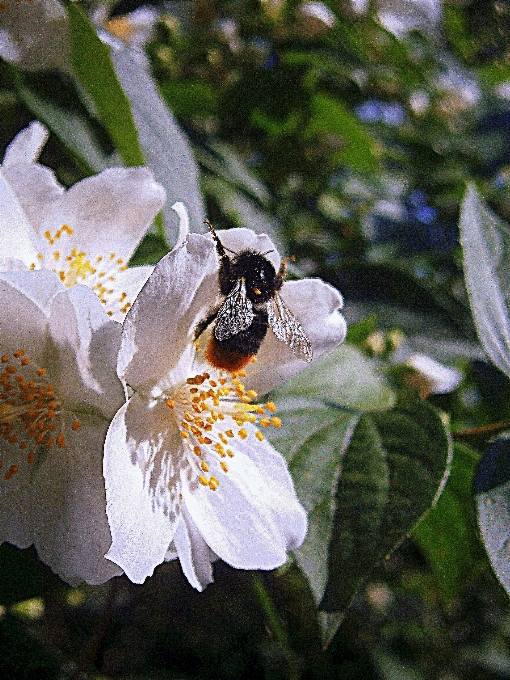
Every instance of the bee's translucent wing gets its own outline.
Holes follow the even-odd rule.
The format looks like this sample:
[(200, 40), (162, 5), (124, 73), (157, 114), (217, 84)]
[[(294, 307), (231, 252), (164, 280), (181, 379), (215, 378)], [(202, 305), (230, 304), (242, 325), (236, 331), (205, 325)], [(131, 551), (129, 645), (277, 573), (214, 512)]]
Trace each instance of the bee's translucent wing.
[(268, 322), (273, 332), (277, 338), (287, 344), (296, 356), (300, 359), (307, 362), (312, 361), (313, 355), (311, 344), (301, 325), (289, 308), (286, 305), (277, 292), (267, 303)]
[(253, 306), (246, 294), (245, 279), (239, 279), (234, 287), (222, 303), (217, 314), (214, 330), (214, 334), (217, 340), (222, 341), (236, 335), (250, 327), (255, 315), (253, 311)]

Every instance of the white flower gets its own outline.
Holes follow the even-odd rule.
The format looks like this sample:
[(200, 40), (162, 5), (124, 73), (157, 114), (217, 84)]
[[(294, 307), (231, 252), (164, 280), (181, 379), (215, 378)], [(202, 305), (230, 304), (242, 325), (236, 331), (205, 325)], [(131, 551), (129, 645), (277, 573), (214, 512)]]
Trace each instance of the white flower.
[(154, 268), (148, 266), (127, 268), (127, 262), (164, 202), (165, 193), (162, 187), (154, 181), (152, 173), (146, 168), (111, 168), (79, 182), (66, 191), (56, 180), (50, 169), (36, 162), (47, 137), (47, 131), (40, 123), (34, 122), (17, 135), (6, 151), (0, 173), (0, 270), (49, 269), (57, 273), (66, 287), (81, 283), (94, 289), (111, 317), (122, 322), (128, 308)]
[(378, 11), (378, 18), (380, 22), (386, 29), (394, 34), (399, 39), (403, 38), (409, 32), (415, 30), (420, 30), (426, 33), (434, 34), (440, 25), (442, 14), (442, 4), (441, 0), (377, 0), (376, 4)]
[[(263, 394), (306, 366), (304, 362), (296, 359), (288, 347), (269, 332), (258, 354), (258, 360), (234, 376), (207, 366), (193, 340), (194, 329), (216, 303), (218, 292), (218, 259), (210, 237), (192, 234), (160, 261), (129, 312), (124, 323), (118, 371), (134, 394), (114, 417), (105, 442), (104, 474), (106, 482), (107, 512), (113, 541), (107, 557), (120, 566), (132, 581), (142, 583), (163, 560), (178, 557), (189, 581), (199, 591), (212, 581), (211, 561), (217, 556), (238, 569), (272, 569), (284, 563), (287, 551), (299, 547), (306, 533), (306, 515), (297, 498), (284, 458), (264, 439), (263, 428), (281, 425), (272, 402), (255, 404), (256, 392)], [(342, 297), (332, 288), (318, 279), (285, 283), (280, 293), (301, 323), (311, 342), (315, 359), (345, 338), (346, 325), (338, 310)], [(243, 228), (219, 232), (223, 245), (234, 253), (248, 247), (264, 253), (278, 268), (280, 259), (270, 239)]]
[(68, 583), (75, 585), (84, 580), (90, 584), (102, 583), (122, 571), (103, 557), (112, 543), (105, 510), (105, 497), (102, 463), (103, 442), (109, 422), (123, 400), (122, 386), (116, 375), (115, 364), (120, 342), (121, 325), (109, 319), (94, 293), (82, 285), (67, 290), (53, 272), (0, 272), (0, 542), (8, 541), (23, 549), (34, 544), (40, 558)]
[(423, 380), (422, 388), (425, 393), (430, 394), (446, 394), (456, 389), (462, 380), (462, 373), (457, 369), (447, 367), (429, 356), (421, 354), (414, 354), (406, 358), (405, 365), (415, 370)]

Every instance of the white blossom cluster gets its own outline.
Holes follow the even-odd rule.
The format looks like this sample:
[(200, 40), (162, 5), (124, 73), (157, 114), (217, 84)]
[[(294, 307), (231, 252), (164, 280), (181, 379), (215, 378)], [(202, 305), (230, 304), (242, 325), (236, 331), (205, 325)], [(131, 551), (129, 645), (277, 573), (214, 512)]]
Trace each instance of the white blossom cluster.
[[(276, 404), (260, 397), (307, 366), (269, 332), (256, 358), (244, 370), (231, 373), (208, 365), (193, 332), (218, 301), (218, 257), (212, 237), (189, 233), (185, 204), (175, 205), (182, 224), (177, 246), (154, 267), (127, 267), (132, 254), (165, 202), (165, 192), (147, 168), (111, 168), (65, 189), (38, 159), (48, 132), (36, 121), (17, 135), (6, 151), (0, 173), (0, 540), (24, 547), (34, 544), (41, 559), (70, 584), (99, 584), (123, 572), (135, 583), (142, 583), (162, 561), (178, 558), (189, 582), (200, 591), (212, 580), (212, 562), (219, 557), (237, 569), (272, 569), (286, 562), (286, 553), (303, 542), (308, 524), (284, 459), (265, 439), (265, 428), (281, 426)], [(285, 282), (280, 295), (299, 320), (313, 346), (314, 361), (345, 338), (346, 329), (340, 293), (319, 279)], [(271, 239), (244, 228), (220, 232), (224, 248), (235, 253), (247, 248), (266, 253), (277, 268), (281, 260)]]

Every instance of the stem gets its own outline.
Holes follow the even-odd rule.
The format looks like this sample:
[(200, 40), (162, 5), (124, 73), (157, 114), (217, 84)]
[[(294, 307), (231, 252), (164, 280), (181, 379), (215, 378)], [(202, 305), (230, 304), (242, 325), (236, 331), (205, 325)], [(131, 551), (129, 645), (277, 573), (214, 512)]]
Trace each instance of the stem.
[(118, 587), (120, 581), (120, 577), (114, 577), (109, 582), (109, 591), (103, 609), (96, 622), (94, 630), (83, 648), (78, 662), (80, 667), (84, 667), (97, 668), (96, 661), (102, 646), (110, 625)]
[(290, 646), (288, 636), (271, 596), (268, 591), (260, 574), (255, 571), (252, 575), (253, 589), (259, 603), (265, 615), (267, 627), (280, 647), (287, 663), (288, 674), (287, 676), (289, 680), (297, 680), (301, 677), (295, 655)]
[(498, 423), (494, 423), (489, 425), (453, 432), (452, 435), (455, 440), (468, 440), (476, 438), (484, 438), (488, 439), (498, 432), (510, 429), (510, 421), (503, 421)]

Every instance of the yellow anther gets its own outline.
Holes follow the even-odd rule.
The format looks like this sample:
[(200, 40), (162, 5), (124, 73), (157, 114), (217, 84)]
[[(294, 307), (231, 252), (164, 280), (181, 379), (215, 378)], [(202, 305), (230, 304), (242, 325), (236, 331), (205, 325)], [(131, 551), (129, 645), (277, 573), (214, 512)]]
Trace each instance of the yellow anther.
[(256, 438), (260, 441), (263, 441), (265, 438), (263, 434), (260, 430), (257, 430), (255, 434)]
[(201, 456), (202, 451), (198, 445), (194, 445), (193, 447), (193, 451), (196, 456)]
[(278, 417), (272, 417), (271, 419), (271, 423), (274, 427), (279, 428), (283, 427), (282, 426), (282, 423), (280, 418)]
[(263, 427), (269, 427), (271, 424), (271, 420), (268, 418), (262, 418), (261, 420), (260, 418), (259, 424)]
[(241, 428), (238, 432), (238, 436), (242, 439), (246, 439), (248, 437), (248, 433), (245, 428)]
[(166, 404), (168, 408), (173, 409), (175, 406), (175, 401), (172, 399), (171, 398), (167, 398), (165, 401)]
[(5, 480), (7, 480), (11, 479), (14, 474), (19, 471), (19, 467), (17, 464), (13, 464), (5, 474), (4, 476)]
[(199, 483), (203, 485), (204, 486), (209, 486), (209, 482), (205, 476), (203, 475), (199, 475), (198, 478)]
[(219, 481), (217, 478), (213, 477), (211, 477), (208, 484), (209, 488), (214, 491), (218, 489), (219, 485)]
[(208, 472), (209, 470), (209, 465), (204, 461), (202, 461), (200, 465), (201, 468), (203, 472)]
[(185, 431), (181, 431), (180, 434), (181, 438), (186, 439), (190, 437), (189, 433)]
[(249, 397), (252, 399), (255, 399), (258, 395), (256, 391), (254, 390), (248, 390), (247, 395)]
[(267, 402), (265, 406), (267, 410), (271, 411), (272, 412), (276, 412), (277, 410), (277, 408), (274, 402), (270, 401), (268, 402)]
[(227, 471), (228, 473), (228, 465), (223, 461), (221, 461), (220, 464), (221, 469), (226, 473)]

